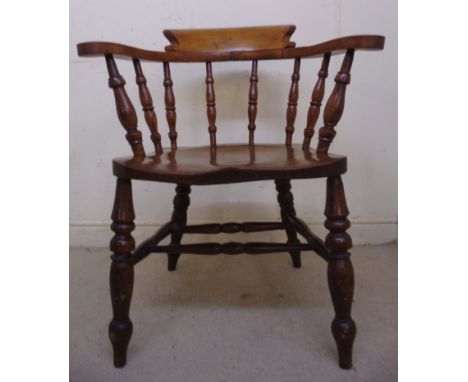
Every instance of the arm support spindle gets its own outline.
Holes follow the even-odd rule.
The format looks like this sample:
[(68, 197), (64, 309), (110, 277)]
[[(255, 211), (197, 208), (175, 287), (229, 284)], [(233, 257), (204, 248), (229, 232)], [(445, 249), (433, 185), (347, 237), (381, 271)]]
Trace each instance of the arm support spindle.
[(134, 58), (133, 61), (136, 77), (136, 82), (138, 86), (139, 92), (139, 96), (146, 122), (150, 130), (151, 135), (151, 139), (153, 143), (155, 148), (156, 154), (162, 154), (161, 137), (158, 131), (157, 122), (157, 117), (155, 112), (151, 95), (147, 86), (147, 81), (143, 73), (139, 59)]
[(350, 82), (350, 70), (352, 65), (354, 53), (353, 49), (347, 50), (340, 70), (335, 77), (335, 86), (327, 102), (324, 113), (324, 126), (319, 131), (319, 140), (317, 148), (317, 151), (321, 153), (327, 153), (330, 145), (336, 134), (334, 128), (341, 118), (344, 108), (346, 87)]
[(173, 83), (171, 78), (169, 62), (163, 62), (164, 75), (164, 79), (163, 84), (165, 88), (165, 99), (166, 117), (169, 129), (168, 135), (171, 143), (171, 150), (173, 151), (177, 149), (177, 143), (176, 120), (176, 115), (175, 98), (172, 87), (173, 87)]
[(320, 113), (321, 104), (324, 96), (325, 88), (325, 81), (328, 75), (328, 68), (330, 60), (330, 54), (329, 52), (324, 55), (321, 67), (318, 73), (318, 79), (312, 93), (310, 105), (308, 110), (307, 119), (307, 125), (304, 131), (304, 138), (302, 150), (309, 150), (311, 140), (314, 134), (314, 129)]
[(288, 104), (286, 116), (287, 121), (287, 125), (285, 129), (286, 133), (286, 146), (291, 146), (292, 142), (292, 137), (294, 130), (294, 123), (296, 118), (297, 110), (297, 104), (299, 93), (298, 84), (300, 77), (299, 73), (300, 67), (301, 58), (296, 58), (294, 62), (294, 68), (293, 73), (291, 77), (291, 86), (290, 88)]
[(142, 134), (137, 128), (137, 116), (133, 105), (126, 92), (124, 86), (126, 82), (119, 72), (114, 59), (112, 55), (107, 55), (105, 56), (109, 77), (109, 87), (113, 89), (118, 117), (120, 122), (127, 132), (126, 137), (131, 147), (135, 157), (144, 157), (145, 153), (142, 141)]
[(212, 62), (206, 62), (206, 81), (205, 79), (206, 87), (206, 97), (208, 125), (208, 129), (210, 137), (210, 144), (211, 148), (216, 148), (216, 133), (217, 129), (215, 124), (216, 118), (215, 90), (214, 89), (214, 81), (212, 73)]
[(258, 81), (258, 77), (257, 72), (258, 63), (257, 59), (252, 61), (252, 66), (250, 80), (249, 96), (248, 109), (248, 114), (249, 122), (248, 126), (249, 134), (249, 144), (250, 146), (254, 145), (254, 134), (256, 126), (255, 123), (257, 112), (257, 107), (258, 89), (257, 85)]

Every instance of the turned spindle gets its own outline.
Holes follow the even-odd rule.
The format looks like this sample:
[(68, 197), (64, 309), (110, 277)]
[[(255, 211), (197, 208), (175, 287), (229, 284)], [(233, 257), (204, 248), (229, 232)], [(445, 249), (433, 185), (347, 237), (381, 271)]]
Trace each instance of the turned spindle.
[(171, 143), (171, 150), (173, 151), (177, 149), (177, 143), (176, 120), (176, 116), (175, 97), (173, 91), (173, 82), (171, 76), (169, 62), (163, 62), (164, 79), (163, 84), (165, 88), (165, 95), (164, 97), (166, 113), (166, 117), (169, 129), (168, 135)]
[(286, 146), (291, 146), (292, 142), (292, 136), (294, 132), (294, 125), (296, 117), (297, 111), (297, 104), (299, 93), (299, 88), (298, 84), (300, 77), (299, 70), (300, 72), (300, 65), (301, 59), (297, 57), (294, 62), (294, 68), (293, 73), (291, 77), (291, 84), (289, 94), (287, 111), (286, 116), (287, 124), (285, 129), (286, 133)]
[(330, 145), (332, 142), (336, 134), (335, 127), (341, 118), (344, 108), (346, 87), (350, 82), (351, 77), (350, 72), (353, 60), (354, 53), (354, 49), (347, 50), (340, 70), (335, 77), (335, 85), (333, 90), (328, 99), (324, 112), (324, 126), (319, 131), (319, 140), (317, 150), (320, 153), (327, 153)]
[(328, 75), (328, 68), (330, 60), (330, 53), (326, 53), (323, 58), (321, 67), (318, 73), (318, 79), (313, 90), (307, 116), (307, 123), (304, 132), (303, 150), (309, 150), (311, 140), (314, 134), (314, 129), (318, 119), (320, 112), (321, 104), (324, 96), (325, 88), (325, 81)]
[(249, 92), (248, 111), (248, 116), (249, 122), (248, 126), (249, 134), (249, 144), (250, 146), (254, 145), (254, 134), (256, 126), (255, 122), (257, 114), (257, 109), (258, 87), (257, 88), (258, 78), (257, 71), (258, 61), (253, 59), (252, 63), (252, 67), (251, 71)]
[(325, 215), (327, 219), (324, 226), (330, 231), (325, 240), (325, 246), (329, 252), (328, 271), (328, 282), (333, 304), (334, 305), (335, 315), (331, 326), (333, 335), (338, 348), (339, 362), (340, 367), (344, 369), (350, 369), (352, 366), (352, 348), (356, 332), (356, 326), (351, 316), (351, 309), (353, 297), (354, 285), (354, 275), (353, 268), (348, 250), (352, 247), (352, 239), (345, 231), (350, 227), (350, 223), (347, 217), (349, 213), (346, 202), (343, 184), (340, 176), (336, 176), (327, 178), (327, 186)]
[(210, 144), (211, 148), (216, 147), (216, 133), (217, 129), (215, 124), (216, 118), (215, 90), (214, 89), (214, 79), (212, 73), (212, 62), (206, 62), (206, 102), (207, 108), (208, 128), (210, 139)]
[(208, 234), (227, 233), (232, 234), (240, 232), (256, 232), (276, 230), (280, 230), (284, 229), (284, 224), (275, 222), (249, 222), (243, 223), (231, 222), (226, 223), (217, 223), (196, 225), (186, 226), (184, 230), (185, 233), (201, 233)]
[(126, 179), (117, 179), (116, 191), (114, 205), (112, 215), (112, 222), (111, 229), (115, 234), (110, 243), (110, 248), (113, 253), (110, 274), (110, 286), (113, 317), (109, 325), (109, 336), (113, 347), (114, 357), (114, 365), (117, 367), (123, 367), (126, 362), (126, 357), (128, 345), (132, 334), (133, 326), (129, 316), (129, 312), (133, 288), (134, 274), (132, 256), (132, 252), (135, 247), (135, 241), (131, 234), (135, 227), (134, 220), (135, 216), (133, 206), (131, 182)]
[(158, 131), (157, 121), (157, 117), (154, 109), (152, 97), (147, 85), (147, 80), (143, 73), (139, 59), (134, 58), (133, 61), (136, 76), (135, 80), (138, 86), (139, 91), (139, 95), (140, 101), (146, 122), (150, 131), (152, 141), (154, 145), (156, 154), (162, 154), (161, 137)]
[(114, 59), (112, 55), (105, 55), (106, 63), (109, 75), (109, 79), (108, 81), (109, 87), (113, 89), (117, 112), (120, 123), (126, 129), (126, 138), (130, 145), (133, 153), (135, 157), (144, 157), (145, 153), (142, 140), (142, 134), (137, 128), (137, 117), (135, 109), (126, 91), (124, 86), (126, 82), (119, 72)]

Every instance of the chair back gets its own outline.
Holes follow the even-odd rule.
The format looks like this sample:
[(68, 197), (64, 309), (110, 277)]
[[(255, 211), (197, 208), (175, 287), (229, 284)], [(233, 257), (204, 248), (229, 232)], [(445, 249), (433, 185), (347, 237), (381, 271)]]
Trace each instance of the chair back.
[(80, 56), (104, 55), (106, 61), (109, 78), (108, 84), (114, 93), (118, 118), (126, 131), (126, 136), (135, 157), (142, 157), (146, 155), (135, 109), (125, 89), (126, 82), (119, 72), (114, 56), (132, 59), (135, 75), (135, 81), (139, 91), (139, 97), (146, 124), (157, 156), (163, 152), (162, 143), (152, 97), (140, 61), (154, 61), (162, 63), (165, 108), (171, 152), (177, 150), (176, 105), (170, 66), (174, 62), (205, 62), (207, 68), (205, 73), (207, 128), (209, 136), (210, 147), (215, 151), (217, 145), (216, 134), (217, 130), (216, 115), (215, 77), (212, 62), (227, 61), (251, 61), (250, 84), (246, 102), (247, 106), (246, 136), (250, 146), (255, 147), (255, 136), (257, 109), (259, 99), (258, 88), (259, 77), (258, 73), (259, 61), (288, 59), (293, 61), (291, 83), (285, 113), (285, 146), (291, 146), (296, 122), (301, 62), (304, 58), (322, 58), (317, 80), (312, 90), (306, 125), (303, 132), (302, 150), (309, 151), (311, 142), (320, 113), (331, 56), (344, 54), (341, 67), (335, 77), (335, 85), (327, 100), (323, 114), (323, 124), (319, 131), (317, 153), (327, 153), (336, 133), (335, 128), (341, 117), (344, 109), (346, 88), (350, 81), (350, 73), (355, 51), (359, 49), (374, 50), (382, 50), (384, 45), (384, 37), (372, 35), (344, 37), (316, 45), (296, 48), (294, 43), (290, 39), (295, 30), (295, 25), (280, 25), (276, 26), (236, 28), (170, 30), (163, 31), (170, 43), (163, 52), (142, 50), (120, 44), (101, 42), (91, 42), (78, 44), (78, 52)]

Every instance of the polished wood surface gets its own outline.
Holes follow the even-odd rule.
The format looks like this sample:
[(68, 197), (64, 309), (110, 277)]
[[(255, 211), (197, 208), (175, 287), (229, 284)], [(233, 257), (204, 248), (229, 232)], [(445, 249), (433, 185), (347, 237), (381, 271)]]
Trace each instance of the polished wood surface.
[(77, 45), (78, 53), (79, 56), (100, 56), (108, 54), (121, 56), (124, 58), (138, 58), (143, 60), (165, 62), (185, 62), (230, 61), (259, 60), (315, 57), (319, 57), (328, 52), (332, 52), (332, 54), (340, 54), (349, 49), (360, 50), (382, 50), (384, 46), (385, 38), (379, 35), (355, 35), (335, 39), (315, 45), (292, 48), (280, 48), (253, 50), (238, 50), (218, 51), (214, 50), (209, 52), (193, 51), (174, 52), (152, 51), (129, 46), (122, 44), (110, 42), (84, 42)]
[(327, 178), (327, 188), (325, 214), (327, 218), (325, 222), (325, 227), (331, 232), (326, 236), (325, 245), (331, 255), (328, 264), (328, 283), (335, 311), (335, 317), (332, 322), (332, 332), (338, 348), (340, 368), (349, 369), (352, 367), (352, 348), (356, 332), (356, 326), (351, 316), (351, 306), (353, 301), (354, 281), (354, 276), (353, 269), (348, 250), (352, 247), (352, 241), (350, 235), (345, 231), (350, 227), (350, 223), (347, 217), (349, 213), (346, 201), (343, 184), (340, 176), (336, 176)]
[(114, 159), (113, 164), (114, 173), (117, 177), (197, 185), (228, 183), (284, 178), (288, 179), (301, 178), (312, 178), (343, 174), (346, 170), (346, 157), (337, 155), (319, 155), (313, 150), (303, 152), (301, 145), (293, 145), (289, 147), (282, 145), (260, 145), (255, 145), (255, 160), (252, 161), (252, 152), (249, 145), (218, 145), (214, 156), (210, 147), (180, 148), (176, 151), (164, 150), (163, 155), (143, 158), (137, 158), (127, 157)]
[(296, 58), (294, 61), (294, 66), (293, 73), (291, 77), (291, 84), (289, 93), (288, 104), (286, 114), (286, 121), (287, 123), (285, 128), (286, 136), (286, 145), (289, 146), (292, 144), (292, 136), (294, 132), (294, 124), (296, 119), (297, 111), (297, 105), (299, 94), (299, 90), (300, 68), (300, 58)]
[(154, 110), (153, 102), (152, 97), (147, 85), (147, 80), (142, 71), (141, 64), (139, 59), (133, 59), (133, 62), (136, 76), (135, 80), (138, 86), (139, 92), (139, 96), (142, 107), (144, 114), (145, 120), (147, 124), (151, 134), (151, 139), (153, 143), (155, 148), (155, 152), (158, 154), (162, 153), (161, 136), (158, 131), (157, 118), (156, 114)]
[(206, 87), (206, 102), (207, 108), (208, 128), (210, 140), (210, 146), (214, 149), (216, 146), (216, 132), (217, 130), (215, 122), (216, 122), (216, 104), (215, 99), (214, 80), (212, 72), (212, 63), (207, 61), (206, 66), (206, 81), (205, 79)]
[[(346, 232), (350, 225), (341, 175), (347, 170), (347, 157), (328, 153), (336, 132), (336, 127), (344, 112), (346, 87), (350, 82), (350, 73), (355, 51), (383, 49), (385, 37), (374, 35), (348, 36), (314, 45), (296, 48), (290, 38), (296, 27), (289, 25), (280, 26), (191, 30), (167, 30), (163, 32), (172, 44), (163, 51), (149, 51), (115, 43), (91, 42), (78, 44), (79, 56), (104, 55), (109, 75), (109, 86), (113, 89), (118, 119), (126, 131), (133, 156), (113, 159), (113, 171), (117, 181), (111, 229), (114, 233), (110, 246), (113, 253), (110, 277), (113, 317), (108, 329), (114, 352), (114, 366), (125, 366), (128, 345), (133, 329), (129, 311), (133, 288), (134, 266), (153, 253), (167, 253), (169, 271), (174, 271), (182, 253), (216, 255), (261, 254), (288, 251), (294, 267), (301, 267), (301, 253), (311, 250), (328, 263), (328, 282), (335, 313), (332, 323), (332, 332), (337, 344), (340, 368), (352, 368), (352, 349), (357, 327), (350, 314), (354, 287), (354, 275), (349, 253), (352, 243), (350, 235)], [(256, 181), (260, 180), (275, 181), (281, 220), (276, 222), (233, 222), (187, 225), (191, 186)], [(247, 126), (248, 142), (237, 144), (218, 144), (216, 113), (214, 61), (252, 60), (249, 80), (248, 105), (245, 124), (240, 124), (240, 128)], [(204, 73), (207, 123), (210, 145), (202, 147), (177, 147), (176, 102), (170, 68), (172, 62), (204, 62), (206, 69)], [(285, 140), (277, 144), (260, 144), (255, 138), (257, 107), (262, 102), (258, 89), (260, 60), (289, 59), (293, 65), (286, 111)], [(131, 183), (132, 179), (175, 183), (176, 188), (171, 219), (149, 238), (136, 247), (131, 233), (135, 226)], [(326, 215), (325, 227), (330, 231), (323, 241), (296, 215), (291, 179), (327, 178)], [(305, 58), (322, 58), (317, 80), (311, 94), (302, 144), (293, 143), (299, 93), (300, 70), (310, 70)], [(162, 62), (165, 107), (169, 147), (164, 148), (151, 95), (143, 71), (143, 61)], [(115, 57), (132, 59), (140, 101), (155, 151), (146, 155), (135, 109), (125, 89), (125, 81), (118, 71)], [(212, 242), (185, 244), (181, 240), (188, 234), (206, 234), (271, 231), (283, 230), (287, 238), (286, 243), (266, 242)], [(310, 147), (325, 95), (325, 82), (332, 56), (344, 54), (341, 67), (335, 78), (335, 85), (326, 102), (316, 150)], [(160, 243), (170, 237), (169, 245)]]
[(323, 58), (321, 67), (318, 73), (318, 79), (316, 83), (312, 93), (310, 105), (308, 111), (306, 128), (304, 129), (304, 133), (303, 150), (307, 150), (310, 146), (311, 140), (314, 134), (314, 129), (316, 124), (319, 117), (321, 105), (324, 96), (325, 90), (325, 81), (328, 75), (328, 68), (330, 60), (330, 53), (326, 53)]
[[(301, 244), (297, 236), (297, 232), (290, 218), (297, 215), (294, 206), (294, 198), (291, 189), (291, 183), (289, 179), (283, 179), (281, 180), (275, 180), (276, 189), (278, 193), (277, 199), (280, 206), (281, 218), (284, 225), (288, 240), (287, 239), (287, 244)], [(300, 251), (289, 251), (293, 265), (296, 269), (301, 267), (301, 256)]]
[(184, 232), (189, 233), (202, 233), (207, 234), (228, 233), (232, 234), (242, 232), (248, 233), (253, 232), (258, 232), (276, 230), (282, 230), (285, 228), (283, 223), (275, 222), (249, 222), (243, 223), (229, 222), (220, 224), (216, 223), (186, 226)]
[(317, 148), (317, 152), (325, 153), (327, 152), (336, 134), (335, 127), (341, 118), (344, 110), (345, 102), (345, 96), (346, 88), (350, 81), (351, 77), (350, 72), (354, 55), (354, 50), (347, 50), (340, 70), (335, 78), (335, 86), (331, 94), (328, 99), (324, 112), (324, 126), (319, 131), (319, 140)]
[(257, 110), (258, 88), (257, 84), (258, 82), (258, 61), (253, 59), (252, 64), (250, 79), (250, 83), (248, 101), (248, 119), (249, 141), (249, 145), (254, 145), (254, 135), (256, 127), (255, 120), (256, 122)]
[(108, 83), (110, 88), (113, 89), (118, 119), (127, 132), (126, 137), (135, 157), (145, 157), (145, 152), (142, 140), (142, 135), (138, 128), (137, 115), (134, 107), (125, 89), (125, 81), (118, 71), (114, 58), (110, 55), (105, 55), (109, 78)]
[(177, 115), (176, 114), (175, 98), (173, 90), (173, 82), (171, 77), (170, 66), (168, 62), (163, 63), (164, 78), (163, 85), (165, 89), (164, 95), (164, 99), (166, 112), (166, 118), (169, 130), (168, 134), (171, 144), (171, 150), (177, 149), (177, 142), (176, 119)]
[(221, 254), (234, 255), (247, 254), (254, 255), (284, 252), (289, 252), (298, 253), (301, 251), (314, 250), (314, 247), (310, 244), (296, 243), (298, 244), (289, 244), (265, 242), (246, 242), (248, 243), (234, 242), (219, 243), (213, 242), (205, 242), (207, 243), (184, 244), (175, 246), (173, 245), (159, 245), (151, 248), (151, 251), (155, 253), (163, 253), (177, 251), (181, 253), (209, 255), (217, 255)]
[[(171, 232), (171, 240), (170, 245), (175, 246), (180, 244), (184, 233), (187, 222), (187, 210), (190, 204), (190, 197), (191, 187), (188, 185), (176, 185), (176, 194), (173, 201), (173, 205), (174, 207), (171, 219), (172, 223)], [(180, 252), (168, 252), (168, 271), (175, 271), (180, 254)]]
[(165, 48), (168, 51), (212, 51), (255, 50), (293, 47), (296, 45), (289, 40), (296, 28), (294, 25), (280, 25), (278, 26), (229, 28), (195, 29), (169, 29), (163, 31), (164, 36), (168, 39), (171, 44)]
[(133, 221), (135, 218), (133, 204), (131, 180), (117, 179), (116, 191), (114, 205), (112, 215), (112, 222), (111, 229), (115, 234), (110, 243), (110, 250), (113, 252), (110, 273), (110, 287), (113, 317), (109, 325), (109, 335), (114, 351), (114, 366), (121, 367), (125, 365), (127, 349), (133, 330), (133, 325), (129, 317), (129, 312), (133, 289), (134, 275), (132, 252), (135, 247), (135, 241), (131, 234), (135, 227)]

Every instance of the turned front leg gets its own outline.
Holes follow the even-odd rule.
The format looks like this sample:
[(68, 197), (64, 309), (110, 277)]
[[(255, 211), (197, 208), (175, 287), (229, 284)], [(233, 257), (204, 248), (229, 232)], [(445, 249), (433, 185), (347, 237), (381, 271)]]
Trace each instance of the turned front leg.
[[(176, 190), (176, 195), (173, 202), (174, 208), (171, 220), (172, 222), (171, 245), (175, 245), (180, 244), (187, 221), (187, 210), (190, 203), (190, 199), (189, 195), (191, 191), (191, 187), (188, 185), (177, 185)], [(180, 256), (180, 253), (168, 253), (168, 271), (176, 271), (177, 262)]]
[(327, 192), (325, 214), (327, 218), (324, 226), (330, 231), (326, 238), (325, 243), (326, 247), (330, 252), (330, 259), (328, 263), (328, 282), (335, 312), (335, 316), (332, 322), (332, 332), (338, 348), (339, 362), (340, 367), (344, 369), (350, 369), (352, 366), (352, 348), (356, 333), (356, 326), (351, 316), (351, 310), (354, 287), (354, 275), (353, 268), (348, 250), (352, 247), (352, 241), (350, 236), (346, 232), (350, 225), (350, 223), (347, 217), (349, 213), (347, 208), (343, 184), (340, 176), (327, 178)]
[(110, 248), (113, 253), (111, 257), (112, 261), (110, 272), (110, 287), (113, 315), (113, 317), (109, 325), (109, 336), (113, 347), (114, 357), (114, 365), (117, 367), (123, 367), (126, 363), (126, 357), (128, 345), (132, 334), (133, 326), (129, 316), (129, 312), (133, 288), (134, 278), (134, 272), (131, 253), (135, 246), (135, 242), (131, 234), (135, 227), (133, 221), (135, 217), (133, 206), (131, 182), (126, 179), (117, 179), (116, 193), (112, 215), (112, 222), (111, 229), (115, 234), (110, 244)]

